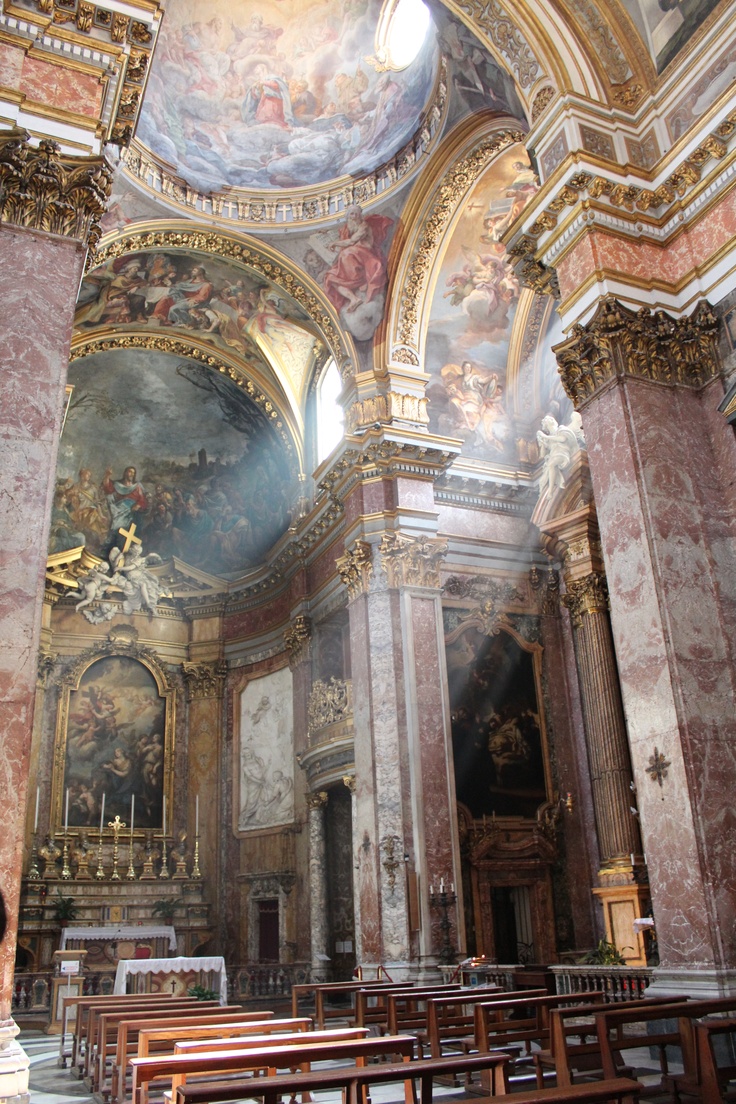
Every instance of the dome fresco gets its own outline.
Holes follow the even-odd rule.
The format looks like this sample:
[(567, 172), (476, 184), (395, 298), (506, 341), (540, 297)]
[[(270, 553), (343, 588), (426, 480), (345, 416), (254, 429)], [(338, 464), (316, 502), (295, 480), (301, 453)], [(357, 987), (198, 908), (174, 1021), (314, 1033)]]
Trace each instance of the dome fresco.
[(346, 174), (371, 172), (396, 153), (415, 131), (434, 87), (440, 52), (432, 25), (417, 58), (402, 71), (383, 70), (376, 58), (375, 34), (381, 7), (380, 0), (283, 0), (255, 5), (184, 0), (166, 12), (136, 137), (192, 186), (206, 193), (227, 188), (287, 189), (322, 184)]

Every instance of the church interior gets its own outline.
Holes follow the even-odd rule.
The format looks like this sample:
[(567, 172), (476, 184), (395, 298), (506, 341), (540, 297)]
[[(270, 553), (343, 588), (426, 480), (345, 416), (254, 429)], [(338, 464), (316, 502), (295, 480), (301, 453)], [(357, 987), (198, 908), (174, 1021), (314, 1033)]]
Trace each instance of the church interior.
[[(0, 267), (3, 573), (0, 612), (0, 783), (10, 802), (0, 834), (0, 1100), (26, 1100), (18, 1025), (34, 1014), (54, 1020), (60, 990), (110, 995), (120, 972), (172, 954), (188, 960), (188, 984), (221, 961), (228, 1000), (246, 1005), (306, 984), (376, 976), (419, 985), (448, 980), (462, 963), (560, 982), (592, 962), (659, 995), (736, 996), (736, 721), (734, 717), (736, 598), (736, 18), (727, 0), (4, 0), (0, 33)], [(76, 960), (77, 975), (62, 980), (64, 955)]]

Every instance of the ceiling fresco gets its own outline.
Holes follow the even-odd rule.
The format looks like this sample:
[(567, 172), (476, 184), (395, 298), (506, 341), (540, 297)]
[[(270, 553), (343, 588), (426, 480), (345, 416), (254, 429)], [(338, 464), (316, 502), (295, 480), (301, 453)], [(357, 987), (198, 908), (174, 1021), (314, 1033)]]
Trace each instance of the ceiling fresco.
[(372, 171), (396, 153), (418, 127), (425, 105), (431, 96), (439, 64), (439, 48), (431, 28), (417, 58), (401, 72), (382, 71), (375, 58), (375, 33), (381, 6), (380, 0), (278, 0), (234, 5), (228, 0), (182, 0), (169, 9), (161, 32), (136, 137), (189, 184), (205, 193), (229, 188), (288, 189), (325, 183), (345, 174)]
[(248, 369), (268, 374), (268, 365), (277, 366), (282, 384), (287, 380), (297, 407), (315, 358), (323, 348), (304, 311), (289, 297), (260, 275), (217, 258), (190, 250), (127, 253), (90, 272), (83, 282), (75, 318), (77, 332), (103, 327), (193, 333), (225, 352), (236, 353)]
[(656, 64), (658, 72), (662, 71), (666, 66), (687, 43), (709, 13), (716, 7), (718, 0), (621, 0), (642, 35)]
[(288, 527), (299, 484), (286, 451), (263, 410), (227, 377), (191, 360), (148, 350), (126, 349), (92, 354), (71, 362), (68, 381), (73, 388), (59, 450), (50, 544), (51, 554), (84, 545), (93, 554), (105, 558), (120, 541), (119, 530), (134, 523), (146, 554), (156, 553), (163, 561), (174, 555), (208, 572), (230, 578), (261, 562), (271, 546)]
[(502, 153), (481, 177), (468, 196), (451, 233), (436, 276), (425, 343), (425, 370), (431, 377), (427, 385), (428, 407), (431, 431), (463, 439), (462, 454), (514, 465), (518, 457), (513, 412), (508, 406), (506, 392), (506, 369), (512, 325), (519, 297), (519, 286), (500, 239), (537, 187), (524, 147), (516, 144)]

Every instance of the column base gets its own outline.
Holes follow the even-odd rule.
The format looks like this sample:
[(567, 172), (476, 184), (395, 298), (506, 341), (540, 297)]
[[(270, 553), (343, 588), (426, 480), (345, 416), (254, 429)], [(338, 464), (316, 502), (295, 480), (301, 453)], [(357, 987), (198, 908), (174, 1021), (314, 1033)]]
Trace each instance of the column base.
[(698, 999), (711, 999), (721, 997), (736, 996), (736, 969), (720, 970), (712, 968), (692, 966), (684, 967), (672, 967), (660, 966), (655, 968), (649, 985), (646, 990), (646, 996), (686, 995)]
[(0, 1104), (30, 1104), (29, 1075), (30, 1060), (16, 1039), (20, 1029), (12, 1019), (0, 1022)]
[(645, 943), (643, 935), (635, 930), (633, 921), (644, 916), (644, 909), (650, 898), (650, 887), (632, 882), (628, 884), (594, 887), (592, 892), (602, 903), (606, 928), (606, 939), (618, 949), (625, 959), (628, 966), (643, 966), (647, 965)]

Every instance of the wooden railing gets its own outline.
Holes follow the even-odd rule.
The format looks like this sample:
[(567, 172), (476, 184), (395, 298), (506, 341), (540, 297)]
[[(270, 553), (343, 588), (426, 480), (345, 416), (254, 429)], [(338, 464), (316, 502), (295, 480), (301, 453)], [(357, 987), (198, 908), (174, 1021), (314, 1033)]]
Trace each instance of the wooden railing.
[(648, 967), (608, 966), (585, 965), (571, 966), (550, 966), (551, 972), (555, 975), (557, 992), (561, 994), (573, 994), (601, 990), (605, 992), (607, 1002), (621, 1002), (641, 997), (649, 984), (654, 970)]

